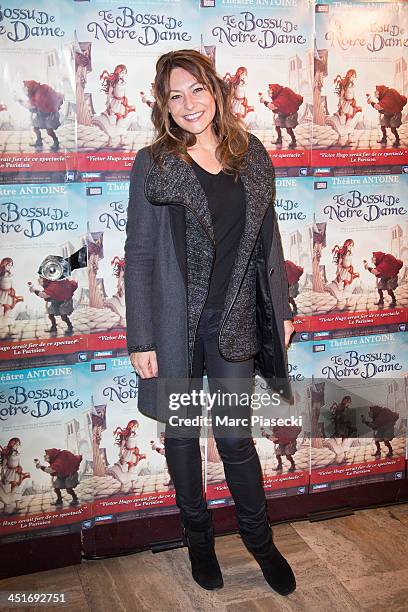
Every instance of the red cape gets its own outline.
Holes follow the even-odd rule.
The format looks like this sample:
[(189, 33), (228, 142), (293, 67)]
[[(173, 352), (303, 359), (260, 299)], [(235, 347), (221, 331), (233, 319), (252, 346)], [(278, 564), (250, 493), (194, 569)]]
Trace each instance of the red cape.
[(394, 114), (402, 111), (403, 108), (407, 102), (407, 97), (401, 94), (396, 90), (392, 88), (389, 88), (383, 85), (377, 85), (376, 88), (378, 91), (378, 99), (381, 106), (387, 114)]
[(372, 411), (373, 413), (372, 418), (373, 424), (376, 428), (383, 427), (389, 425), (395, 424), (399, 417), (399, 413), (394, 412), (386, 407), (374, 406)]
[(304, 271), (305, 270), (301, 267), (296, 265), (296, 264), (289, 260), (285, 261), (285, 267), (289, 286), (290, 285), (292, 285), (298, 282)]
[(57, 112), (62, 105), (64, 98), (63, 94), (57, 92), (49, 86), (32, 80), (24, 81), (30, 103), (34, 107), (39, 111), (45, 113)]
[(269, 87), (272, 93), (272, 103), (276, 106), (279, 113), (286, 114), (293, 113), (297, 111), (303, 102), (303, 97), (296, 93), (288, 87), (283, 87), (278, 84), (271, 84)]
[(51, 469), (58, 475), (65, 477), (75, 473), (79, 468), (82, 459), (82, 455), (75, 455), (67, 450), (62, 450), (54, 448), (46, 449), (45, 452), (48, 456)]
[(278, 443), (284, 445), (295, 442), (302, 429), (301, 427), (297, 426), (274, 426), (272, 430), (273, 431), (273, 435), (277, 440)]
[(50, 281), (47, 285), (43, 287), (43, 291), (53, 300), (60, 301), (65, 301), (71, 299), (74, 293), (78, 286), (77, 281), (70, 279), (65, 279), (58, 281)]
[(381, 277), (387, 278), (391, 278), (397, 275), (399, 271), (403, 266), (403, 262), (390, 254), (386, 254), (382, 252), (372, 252), (375, 259), (375, 266)]

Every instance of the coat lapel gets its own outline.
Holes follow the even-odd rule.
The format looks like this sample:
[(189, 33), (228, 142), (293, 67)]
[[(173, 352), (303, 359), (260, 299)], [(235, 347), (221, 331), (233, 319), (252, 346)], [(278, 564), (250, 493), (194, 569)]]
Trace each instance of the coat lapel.
[[(274, 192), (274, 174), (269, 161), (259, 157), (259, 141), (254, 142), (250, 135), (249, 147), (245, 157), (245, 167), (240, 173), (246, 196), (246, 216), (244, 229), (237, 252), (226, 296), (223, 316), (232, 306), (237, 292), (241, 284), (266, 212), (273, 200)], [(262, 146), (261, 153), (265, 152)]]
[(158, 204), (170, 204), (179, 203), (189, 208), (195, 215), (201, 224), (208, 237), (213, 243), (215, 242), (214, 231), (208, 201), (199, 181), (197, 178), (193, 169), (189, 164), (173, 155), (167, 155), (163, 167), (159, 167), (156, 163), (152, 165), (146, 177), (145, 184), (145, 194), (147, 199), (153, 203)]

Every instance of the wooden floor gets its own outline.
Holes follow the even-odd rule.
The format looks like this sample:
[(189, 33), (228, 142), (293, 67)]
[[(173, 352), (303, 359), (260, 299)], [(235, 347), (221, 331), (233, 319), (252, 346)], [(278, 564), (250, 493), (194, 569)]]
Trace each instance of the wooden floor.
[[(67, 604), (57, 609), (75, 612), (139, 612), (143, 611), (166, 612), (184, 611), (267, 612), (305, 611), (309, 612), (348, 612), (360, 610), (396, 612), (408, 610), (408, 504), (355, 512), (355, 515), (313, 523), (306, 521), (274, 526), (275, 542), (293, 566), (297, 579), (297, 590), (287, 598), (275, 594), (265, 582), (258, 566), (244, 547), (238, 535), (223, 536), (216, 539), (216, 550), (224, 576), (225, 588), (215, 592), (209, 592), (202, 589), (192, 580), (186, 548), (155, 554), (148, 552), (100, 561), (85, 561), (81, 565), (0, 581), (0, 589), (24, 591), (65, 593)], [(40, 607), (2, 607), (2, 610), (57, 610), (56, 606), (44, 606)]]

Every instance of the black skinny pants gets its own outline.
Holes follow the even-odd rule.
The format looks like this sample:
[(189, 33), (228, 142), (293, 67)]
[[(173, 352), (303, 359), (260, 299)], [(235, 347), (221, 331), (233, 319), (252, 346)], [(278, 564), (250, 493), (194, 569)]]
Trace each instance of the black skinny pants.
[[(246, 405), (233, 405), (229, 408), (221, 403), (215, 403), (210, 412), (204, 413), (212, 417), (214, 440), (223, 463), (226, 480), (235, 503), (239, 530), (245, 534), (266, 521), (265, 497), (262, 480), (262, 469), (249, 426), (235, 429), (216, 425), (215, 415), (225, 415), (246, 417), (250, 420), (251, 407)], [(208, 522), (208, 511), (203, 495), (202, 464), (199, 442), (200, 427), (181, 427), (166, 423), (165, 438), (165, 451), (168, 468), (173, 481), (176, 493), (176, 503), (180, 510), (183, 523), (197, 526)], [(253, 380), (254, 364), (253, 358), (239, 362), (225, 361), (218, 351), (218, 325), (223, 310), (207, 308), (202, 313), (196, 334), (192, 378), (197, 381), (197, 390), (202, 384), (204, 362), (207, 370), (209, 392), (225, 391), (251, 394), (253, 390)]]

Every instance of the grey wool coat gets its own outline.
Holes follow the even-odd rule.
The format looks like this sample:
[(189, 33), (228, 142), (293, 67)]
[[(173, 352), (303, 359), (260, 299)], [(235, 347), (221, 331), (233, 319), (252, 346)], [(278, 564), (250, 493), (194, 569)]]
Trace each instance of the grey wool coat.
[[(174, 390), (170, 381), (188, 381), (191, 376), (195, 334), (208, 292), (215, 255), (214, 231), (208, 201), (191, 165), (173, 155), (168, 154), (162, 167), (153, 162), (148, 146), (137, 153), (131, 173), (125, 252), (125, 288), (127, 331), (127, 347), (129, 352), (156, 350), (158, 365), (158, 377), (147, 379), (138, 378), (138, 409), (143, 414), (165, 423), (170, 415), (167, 393)], [(237, 252), (228, 287), (218, 335), (219, 350), (225, 360), (240, 361), (254, 357), (255, 371), (286, 399), (292, 401), (284, 342), (284, 319), (293, 319), (288, 299), (288, 286), (279, 231), (274, 207), (275, 191), (274, 170), (268, 154), (261, 142), (250, 133), (244, 168), (240, 173), (246, 200), (245, 226)], [(187, 413), (180, 409), (176, 415), (183, 418)]]

